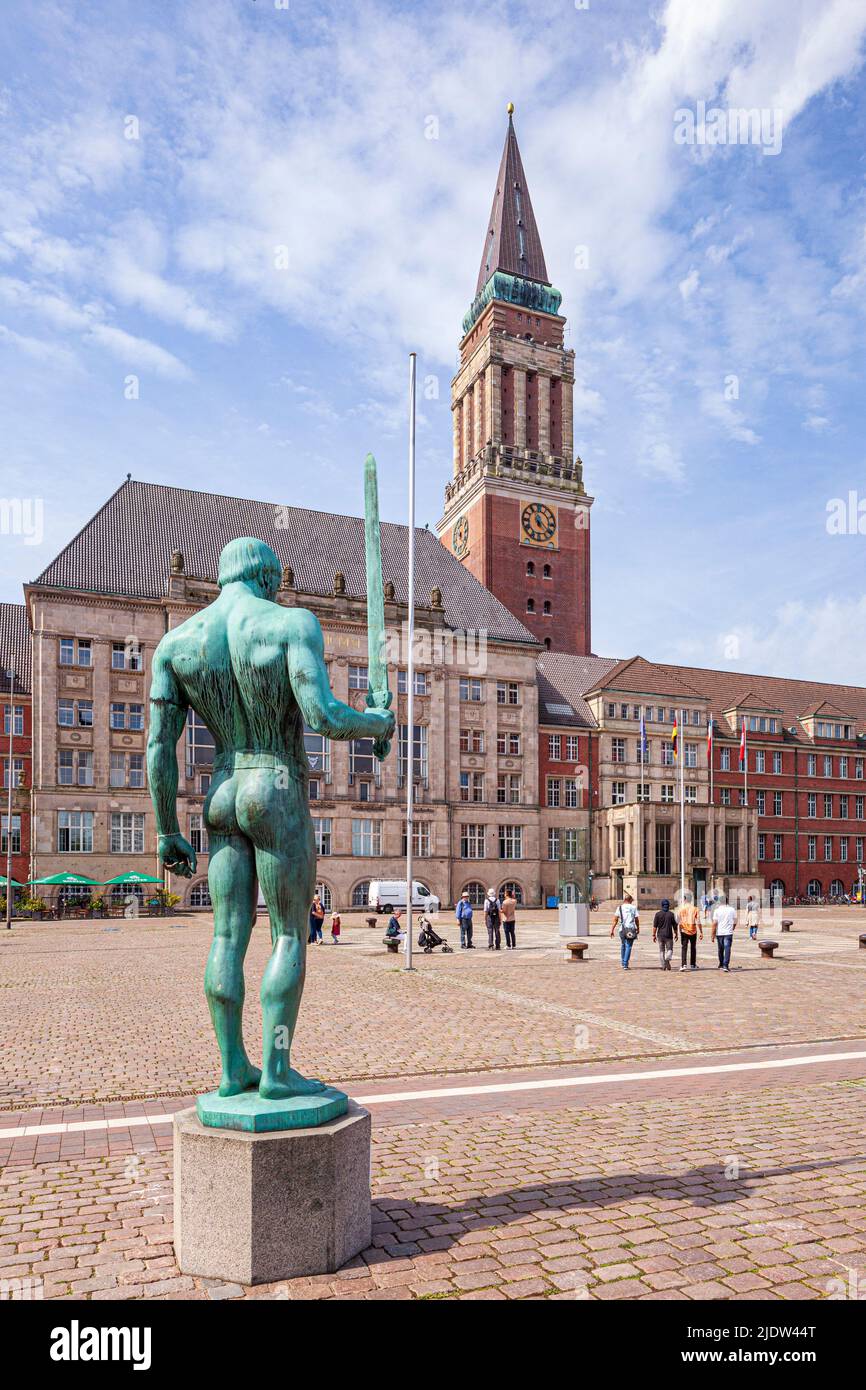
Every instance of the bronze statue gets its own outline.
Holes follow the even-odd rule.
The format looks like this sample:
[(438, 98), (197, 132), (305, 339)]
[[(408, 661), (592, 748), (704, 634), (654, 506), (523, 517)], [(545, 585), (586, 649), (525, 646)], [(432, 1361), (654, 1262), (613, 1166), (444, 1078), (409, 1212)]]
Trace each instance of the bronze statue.
[[(222, 1059), (219, 1097), (232, 1097), (255, 1089), (266, 1102), (315, 1095), (325, 1090), (321, 1082), (305, 1078), (290, 1065), (290, 1051), (303, 990), (309, 909), (316, 883), (316, 849), (308, 802), (308, 765), (304, 744), (304, 725), (332, 739), (374, 738), (377, 757), (386, 756), (395, 725), (383, 666), (370, 671), (369, 708), (358, 712), (336, 699), (329, 686), (321, 628), (314, 613), (274, 602), (283, 574), (278, 558), (265, 543), (244, 537), (226, 544), (219, 561), (219, 597), (162, 638), (154, 656), (147, 761), (162, 861), (170, 871), (190, 878), (196, 871), (196, 853), (179, 830), (176, 808), (178, 777), (176, 746), (193, 708), (215, 737), (213, 776), (203, 811), (210, 844), (208, 880), (214, 913), (214, 937), (206, 969), (205, 990)], [(263, 1061), (261, 1070), (250, 1061), (243, 1043), (244, 960), (255, 916), (257, 881), (261, 885), (270, 919), (273, 950), (262, 981)], [(382, 618), (371, 611), (371, 641), (382, 642)], [(378, 513), (373, 553), (378, 554)]]

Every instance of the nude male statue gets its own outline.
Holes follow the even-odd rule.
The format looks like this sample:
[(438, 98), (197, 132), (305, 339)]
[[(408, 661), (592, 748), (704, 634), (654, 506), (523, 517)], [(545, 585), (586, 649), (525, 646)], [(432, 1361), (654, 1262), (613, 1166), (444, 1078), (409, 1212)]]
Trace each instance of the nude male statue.
[[(178, 776), (176, 749), (191, 707), (205, 722), (216, 742), (213, 775), (203, 812), (210, 845), (208, 884), (214, 912), (214, 937), (206, 969), (205, 990), (222, 1058), (221, 1097), (257, 1088), (264, 1099), (280, 1099), (322, 1092), (323, 1083), (305, 1078), (290, 1066), (290, 1051), (304, 984), (308, 914), (316, 883), (316, 849), (308, 802), (308, 764), (304, 746), (304, 721), (315, 732), (336, 739), (373, 738), (376, 757), (385, 758), (396, 722), (390, 709), (355, 710), (336, 699), (329, 686), (321, 627), (309, 610), (279, 606), (274, 600), (282, 575), (275, 553), (259, 539), (239, 538), (226, 545), (220, 557), (218, 599), (164, 636), (153, 657), (147, 763), (157, 825), (159, 857), (170, 871), (190, 878), (196, 871), (196, 852), (179, 831), (176, 807)], [(255, 916), (258, 880), (269, 912), (273, 950), (262, 981), (263, 1063), (261, 1071), (250, 1062), (243, 1044), (244, 960)]]

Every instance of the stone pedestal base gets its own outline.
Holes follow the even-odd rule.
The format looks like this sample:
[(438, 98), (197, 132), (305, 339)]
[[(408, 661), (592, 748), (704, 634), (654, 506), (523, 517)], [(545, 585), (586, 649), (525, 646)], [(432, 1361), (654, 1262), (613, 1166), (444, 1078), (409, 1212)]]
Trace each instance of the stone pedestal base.
[(260, 1133), (204, 1127), (193, 1108), (174, 1116), (174, 1240), (178, 1264), (183, 1273), (248, 1285), (334, 1271), (369, 1245), (371, 1237), (370, 1156), (370, 1114), (350, 1101), (346, 1115), (317, 1127)]

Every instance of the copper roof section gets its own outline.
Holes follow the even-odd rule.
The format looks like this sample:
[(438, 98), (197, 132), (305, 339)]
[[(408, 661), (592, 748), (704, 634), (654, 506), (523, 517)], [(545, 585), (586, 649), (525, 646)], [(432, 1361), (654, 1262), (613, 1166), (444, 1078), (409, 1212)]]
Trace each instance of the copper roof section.
[(545, 284), (550, 284), (541, 243), (529, 194), (512, 118), (509, 113), (508, 127), (480, 267), (476, 295), (480, 293), (492, 274), (498, 270)]

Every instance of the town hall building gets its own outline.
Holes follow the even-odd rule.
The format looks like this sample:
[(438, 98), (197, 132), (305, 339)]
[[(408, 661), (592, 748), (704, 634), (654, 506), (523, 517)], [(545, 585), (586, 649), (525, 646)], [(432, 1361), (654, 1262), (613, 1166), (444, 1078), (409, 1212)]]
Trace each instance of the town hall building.
[[(367, 740), (341, 744), (307, 732), (310, 798), (325, 907), (365, 906), (369, 881), (403, 876), (406, 779), (412, 776), (417, 799), (413, 844), (416, 876), (446, 904), (510, 885), (525, 906), (631, 892), (642, 907), (676, 894), (682, 872), (691, 891), (772, 889), (783, 896), (848, 893), (858, 877), (866, 841), (866, 689), (595, 655), (591, 647), (590, 496), (573, 445), (574, 355), (565, 345), (560, 293), (550, 281), (510, 112), (476, 288), (462, 325), (459, 369), (452, 384), (452, 455), (437, 534), (416, 532), (416, 624), (420, 638), (412, 728), (408, 728), (406, 655), (397, 642), (388, 672), (399, 726), (393, 755), (379, 765)], [(341, 700), (361, 706), (367, 686), (363, 520), (129, 479), (24, 591), (24, 603), (0, 605), (5, 725), (4, 780), (12, 778), (14, 808), (9, 826), (4, 792), (2, 854), (12, 833), (15, 877), (23, 882), (73, 869), (101, 883), (130, 871), (160, 874), (145, 763), (150, 672), (161, 636), (215, 597), (218, 553), (234, 536), (256, 535), (273, 547), (284, 568), (278, 603), (310, 607), (321, 620), (332, 688)], [(180, 827), (200, 856), (194, 880), (166, 880), (185, 906), (208, 907), (205, 808), (214, 753), (210, 732), (193, 716), (178, 747)], [(408, 616), (407, 528), (382, 525), (386, 626), (399, 635)], [(685, 793), (685, 836), (680, 838), (679, 774)]]

